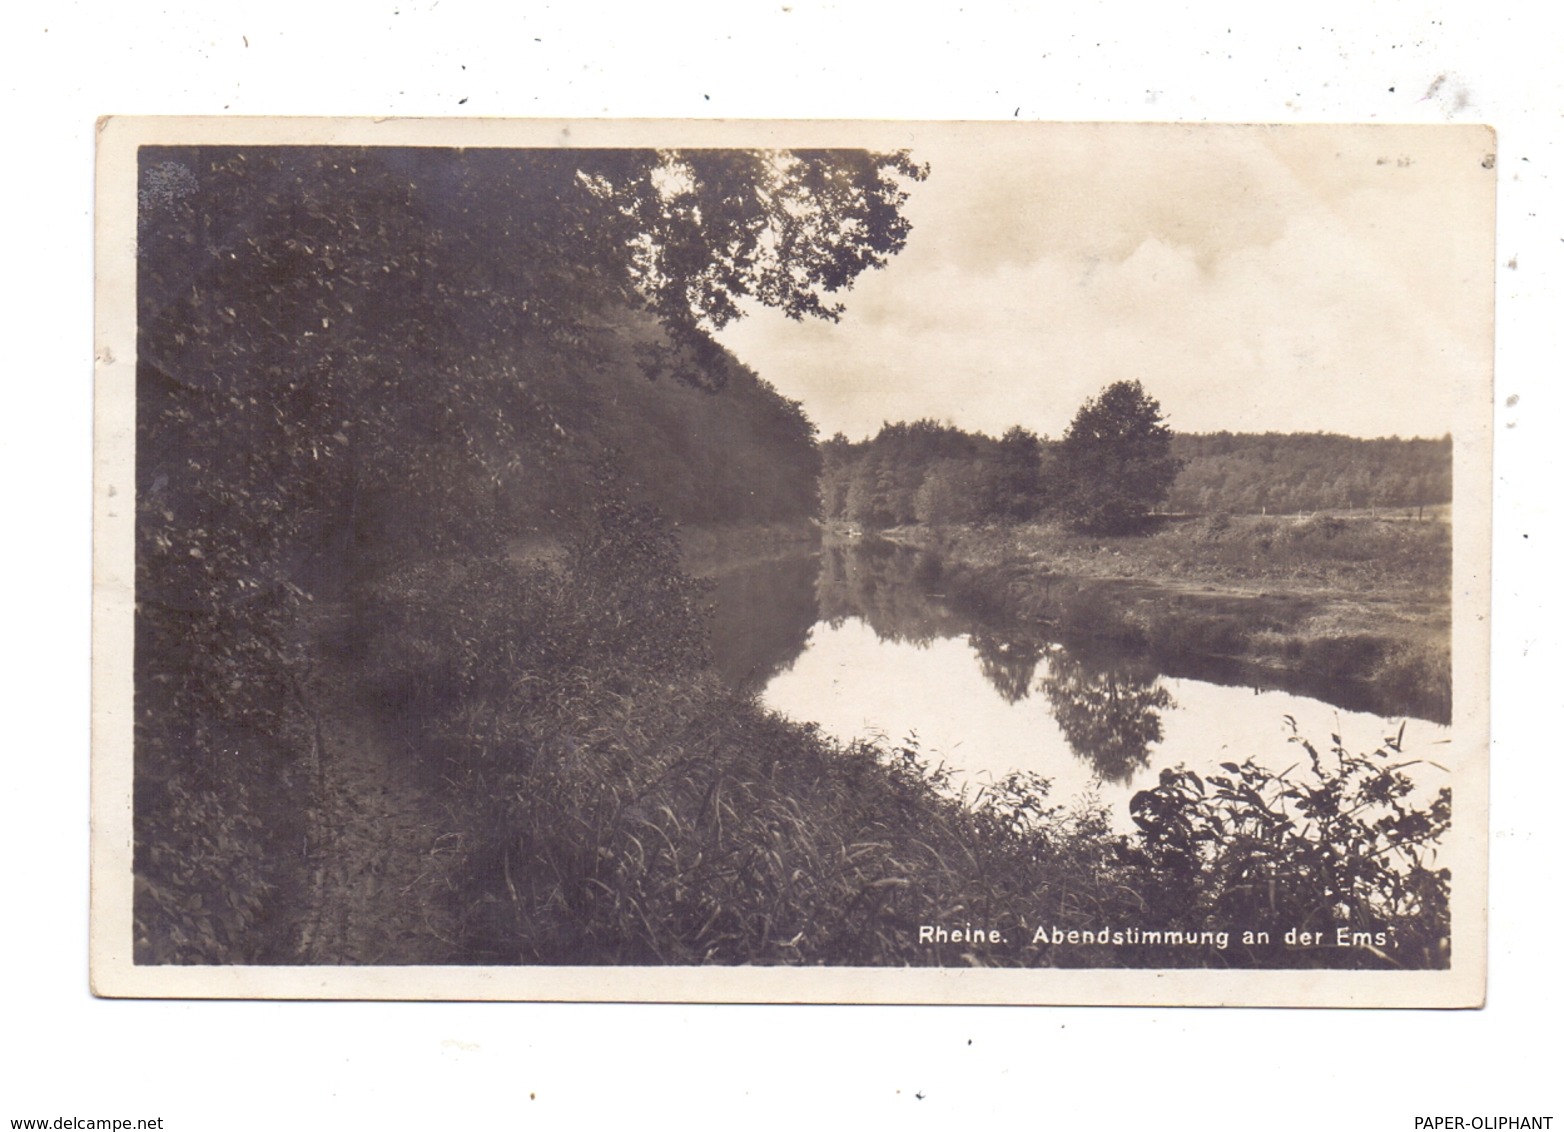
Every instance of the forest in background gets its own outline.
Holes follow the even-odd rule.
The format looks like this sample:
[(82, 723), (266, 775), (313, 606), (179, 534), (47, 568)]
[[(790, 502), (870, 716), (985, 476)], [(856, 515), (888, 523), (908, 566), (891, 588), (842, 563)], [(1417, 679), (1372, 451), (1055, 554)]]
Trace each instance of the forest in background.
[[(1027, 520), (1056, 512), (1068, 476), (1059, 442), (1043, 439), (1016, 425), (998, 439), (928, 420), (886, 424), (874, 438), (853, 442), (838, 434), (822, 444), (822, 516), (872, 529), (914, 524), (931, 525)], [(1308, 515), (1320, 512), (1423, 507), (1448, 503), (1451, 498), (1451, 439), (1364, 439), (1331, 434), (1219, 433), (1169, 435), (1169, 453), (1180, 465), (1159, 509), (1170, 513)]]
[(1167, 509), (1173, 512), (1296, 515), (1318, 512), (1427, 507), (1452, 501), (1452, 442), (1449, 434), (1441, 438), (1361, 438), (1319, 433), (1173, 433), (1172, 452), (1183, 463), (1167, 499)]

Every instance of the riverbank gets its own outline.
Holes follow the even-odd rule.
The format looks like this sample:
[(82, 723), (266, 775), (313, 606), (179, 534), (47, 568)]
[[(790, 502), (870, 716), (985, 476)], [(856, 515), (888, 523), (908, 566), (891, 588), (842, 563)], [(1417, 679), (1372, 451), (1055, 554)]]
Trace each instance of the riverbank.
[(1450, 712), (1449, 599), (1450, 532), (1446, 520), (1323, 516), (1300, 520), (1247, 516), (1215, 516), (1167, 523), (1149, 534), (1135, 537), (1082, 536), (1042, 522), (1008, 527), (893, 528), (879, 537), (935, 553), (940, 563), (939, 584), (949, 596), (981, 613), (1010, 618), (1071, 640), (1099, 639), (1135, 645), (1166, 661), (1197, 658), (1231, 661), (1303, 678), (1355, 683), (1375, 711), (1448, 721)]
[[(362, 603), (313, 618), (319, 666), (308, 689), (321, 722), (321, 795), (312, 824), (317, 877), (300, 915), (300, 960), (308, 963), (969, 965), (1076, 966), (1444, 966), (1447, 883), (1423, 864), (1448, 822), (1444, 800), (1412, 838), (1381, 828), (1382, 806), (1342, 813), (1328, 838), (1285, 801), (1305, 789), (1354, 799), (1366, 783), (1395, 795), (1387, 751), (1303, 761), (1289, 780), (1247, 763), (1238, 769), (1248, 793), (1209, 791), (1176, 774), (1136, 798), (1137, 834), (1115, 834), (1098, 804), (1061, 805), (1039, 776), (1009, 773), (962, 800), (915, 740), (835, 743), (815, 725), (777, 716), (703, 662), (705, 588), (685, 574), (672, 532), (634, 513), (611, 509), (571, 545), (522, 562), (509, 555), (425, 562), (376, 581)], [(1233, 924), (1256, 928), (1257, 942), (1190, 946), (1040, 943), (1040, 931), (1099, 931), (1107, 923), (1202, 935)], [(1331, 926), (1349, 904), (1343, 923), (1374, 932), (1396, 925), (1396, 946), (1386, 951), (1303, 952), (1282, 942), (1286, 926)], [(1259, 821), (1257, 807), (1287, 826), (1263, 842), (1188, 842), (1180, 831)], [(736, 541), (751, 552), (782, 548), (793, 536), (755, 533)], [(1282, 863), (1288, 880), (1263, 890), (1237, 880)], [(1341, 873), (1347, 846), (1368, 847), (1372, 869)], [(775, 589), (755, 589), (750, 604), (774, 608)], [(736, 540), (714, 537), (708, 550), (731, 557)], [(973, 568), (953, 554), (947, 576)]]

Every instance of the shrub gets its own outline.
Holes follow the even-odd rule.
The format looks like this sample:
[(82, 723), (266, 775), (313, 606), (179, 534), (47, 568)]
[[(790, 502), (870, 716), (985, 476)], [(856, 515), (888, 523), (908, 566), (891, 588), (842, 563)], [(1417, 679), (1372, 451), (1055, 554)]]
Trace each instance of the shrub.
[(1352, 633), (1308, 638), (1302, 646), (1301, 665), (1308, 669), (1331, 674), (1335, 677), (1353, 679), (1368, 679), (1380, 661), (1385, 645), (1383, 638), (1367, 633)]
[(1233, 613), (1190, 609), (1175, 604), (1155, 607), (1146, 616), (1146, 639), (1151, 649), (1160, 655), (1241, 656), (1248, 647), (1252, 631), (1250, 619)]
[[(1293, 740), (1308, 757), (1305, 765), (1277, 773), (1249, 761), (1222, 764), (1223, 774), (1202, 777), (1188, 770), (1164, 770), (1158, 787), (1138, 793), (1131, 802), (1152, 884), (1145, 888), (1155, 910), (1170, 921), (1199, 926), (1212, 923), (1268, 931), (1272, 953), (1285, 953), (1288, 929), (1323, 930), (1329, 945), (1338, 929), (1365, 934), (1372, 966), (1438, 968), (1449, 964), (1449, 869), (1437, 867), (1437, 846), (1450, 824), (1451, 794), (1446, 786), (1426, 805), (1414, 801), (1416, 786), (1404, 770), (1419, 760), (1403, 758), (1398, 733), (1369, 755), (1349, 753), (1336, 735), (1327, 754), (1300, 736), (1289, 716)], [(1329, 947), (1274, 956), (1310, 966), (1337, 958), (1340, 950)]]
[(1230, 530), (1232, 523), (1232, 513), (1224, 510), (1216, 512), (1206, 517), (1201, 524), (1200, 531), (1197, 537), (1202, 541), (1217, 541)]

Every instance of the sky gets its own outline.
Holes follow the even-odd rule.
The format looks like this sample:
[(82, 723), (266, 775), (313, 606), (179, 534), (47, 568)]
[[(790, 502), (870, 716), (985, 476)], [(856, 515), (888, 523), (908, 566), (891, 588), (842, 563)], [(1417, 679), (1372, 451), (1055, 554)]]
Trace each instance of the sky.
[(903, 252), (840, 296), (846, 308), (840, 323), (794, 322), (762, 308), (720, 332), (721, 341), (785, 395), (799, 400), (824, 436), (869, 436), (885, 422), (926, 417), (997, 435), (1015, 423), (1057, 438), (1083, 401), (1116, 380), (1139, 379), (1177, 431), (1326, 431), (1362, 436), (1440, 436), (1452, 429), (1461, 389), (1491, 384), (1494, 259), (1492, 136), (1483, 126), (1014, 125), (920, 127), (911, 133), (912, 156), (930, 166), (903, 209), (914, 228)]

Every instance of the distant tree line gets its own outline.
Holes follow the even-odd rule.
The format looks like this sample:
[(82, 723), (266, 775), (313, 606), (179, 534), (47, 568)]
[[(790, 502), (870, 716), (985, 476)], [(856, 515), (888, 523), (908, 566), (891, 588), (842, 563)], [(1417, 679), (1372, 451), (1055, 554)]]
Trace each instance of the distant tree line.
[(875, 438), (854, 444), (839, 434), (823, 446), (822, 501), (825, 517), (878, 528), (915, 523), (936, 526), (955, 523), (1020, 522), (1046, 515), (1061, 517), (1078, 529), (1108, 533), (1132, 530), (1165, 498), (1179, 467), (1158, 403), (1136, 382), (1117, 382), (1083, 405), (1061, 441), (1051, 445), (1021, 426), (1013, 426), (997, 439), (928, 420), (885, 425)]
[(1035, 514), (1041, 501), (1041, 440), (1018, 426), (997, 439), (927, 420), (886, 425), (874, 439), (853, 443), (839, 433), (822, 445), (821, 496), (825, 517), (880, 528), (913, 523), (941, 524), (983, 521), (998, 517), (1024, 521)]
[(1176, 434), (1171, 449), (1184, 465), (1166, 500), (1169, 509), (1182, 512), (1287, 513), (1374, 508), (1413, 507), (1448, 503), (1452, 497), (1452, 447), (1449, 435), (1439, 439), (1357, 438), (1331, 434), (1278, 433), (1250, 434), (1221, 432), (1206, 434)]
[(1443, 439), (1364, 439), (1328, 434), (1174, 434), (1161, 423), (1159, 406), (1136, 382), (1119, 382), (1085, 403), (1063, 438), (1052, 442), (1016, 425), (998, 439), (928, 420), (887, 424), (871, 439), (854, 442), (839, 434), (822, 444), (821, 504), (825, 519), (879, 529), (908, 524), (938, 525), (1058, 519), (1079, 530), (1108, 533), (1132, 531), (1154, 511), (1193, 513), (1284, 513), (1439, 505), (1451, 500), (1451, 440)]

